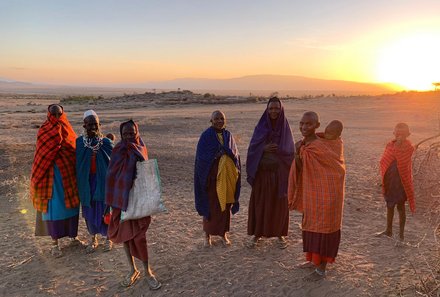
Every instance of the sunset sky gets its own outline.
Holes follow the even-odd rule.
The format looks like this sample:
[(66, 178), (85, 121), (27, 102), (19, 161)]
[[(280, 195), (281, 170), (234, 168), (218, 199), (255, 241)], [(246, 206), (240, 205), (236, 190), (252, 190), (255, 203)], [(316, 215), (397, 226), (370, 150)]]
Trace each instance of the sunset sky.
[(0, 0), (0, 78), (4, 79), (61, 84), (94, 84), (133, 83), (183, 78), (228, 78), (259, 74), (297, 75), (316, 78), (371, 82), (394, 82), (410, 89), (432, 89), (432, 82), (440, 81), (440, 1), (380, 0), (360, 1), (346, 0), (292, 1), (188, 0), (124, 1), (116, 0), (85, 1), (52, 0), (12, 1)]

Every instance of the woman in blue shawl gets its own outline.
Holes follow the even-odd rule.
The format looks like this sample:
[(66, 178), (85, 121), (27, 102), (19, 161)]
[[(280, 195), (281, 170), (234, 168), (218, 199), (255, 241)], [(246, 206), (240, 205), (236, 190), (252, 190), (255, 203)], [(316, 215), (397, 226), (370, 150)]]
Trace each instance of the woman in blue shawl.
[(279, 248), (287, 248), (287, 243), (284, 237), (288, 234), (289, 215), (287, 195), (288, 179), (291, 164), (294, 158), (294, 143), (290, 126), (285, 116), (283, 105), (277, 97), (271, 97), (264, 112), (255, 128), (248, 150), (246, 166), (247, 174), (247, 180), (252, 187), (251, 198), (250, 196), (248, 219), (248, 235), (254, 235), (249, 244), (249, 247), (255, 247), (261, 237), (279, 237)]
[(103, 216), (106, 209), (105, 198), (105, 181), (111, 153), (113, 148), (113, 143), (109, 138), (104, 138), (100, 131), (100, 125), (98, 116), (93, 110), (89, 110), (84, 113), (83, 119), (84, 123), (83, 127), (85, 131), (83, 135), (76, 139), (76, 170), (78, 190), (82, 206), (82, 212), (89, 234), (92, 236), (91, 241), (86, 250), (89, 253), (94, 252), (98, 245), (98, 241), (97, 234), (100, 234), (107, 239), (104, 246), (104, 251), (109, 251), (112, 247), (112, 243), (107, 237), (107, 231), (108, 227), (103, 221)]
[(211, 235), (221, 236), (224, 245), (231, 245), (226, 233), (230, 230), (230, 215), (239, 211), (239, 199), (241, 183), (241, 170), (240, 159), (236, 143), (231, 133), (225, 129), (226, 121), (224, 113), (220, 111), (213, 111), (211, 119), (212, 126), (205, 130), (200, 137), (197, 147), (195, 162), (194, 182), (195, 200), (195, 206), (197, 211), (203, 218), (203, 229), (205, 233), (205, 247), (211, 247)]

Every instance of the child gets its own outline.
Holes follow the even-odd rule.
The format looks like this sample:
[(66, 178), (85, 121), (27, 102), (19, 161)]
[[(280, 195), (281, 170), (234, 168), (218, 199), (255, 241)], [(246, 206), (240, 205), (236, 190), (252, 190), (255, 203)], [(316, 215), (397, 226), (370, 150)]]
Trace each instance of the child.
[(406, 218), (405, 209), (405, 201), (408, 201), (411, 212), (415, 212), (414, 190), (412, 178), (412, 156), (414, 149), (412, 143), (406, 138), (410, 135), (409, 126), (405, 123), (399, 123), (395, 126), (394, 133), (395, 139), (389, 142), (386, 147), (380, 162), (380, 168), (382, 179), (383, 194), (387, 205), (387, 225), (386, 230), (377, 234), (392, 237), (392, 228), (394, 213), (394, 208), (397, 204), (397, 209), (399, 213), (399, 237), (400, 241), (404, 241), (404, 230)]
[(112, 133), (108, 133), (106, 136), (106, 138), (110, 139), (113, 143), (116, 141), (116, 136)]
[(338, 120), (334, 120), (330, 122), (325, 129), (324, 136), (325, 139), (330, 140), (334, 140), (338, 139), (341, 135), (342, 134), (343, 126), (342, 122)]

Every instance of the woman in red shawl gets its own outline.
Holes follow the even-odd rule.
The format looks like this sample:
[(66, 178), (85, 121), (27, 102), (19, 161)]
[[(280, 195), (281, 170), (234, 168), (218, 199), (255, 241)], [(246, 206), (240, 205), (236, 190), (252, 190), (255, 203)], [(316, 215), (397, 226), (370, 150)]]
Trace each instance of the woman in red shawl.
[(137, 269), (134, 261), (134, 257), (140, 259), (143, 263), (145, 271), (146, 279), (150, 289), (155, 290), (161, 288), (161, 283), (157, 281), (149, 266), (148, 259), (148, 253), (146, 235), (151, 220), (150, 216), (139, 219), (120, 221), (121, 212), (126, 210), (128, 205), (129, 193), (136, 175), (136, 162), (143, 161), (148, 159), (147, 149), (144, 143), (140, 137), (138, 127), (136, 123), (131, 120), (120, 124), (121, 140), (113, 149), (106, 179), (106, 204), (112, 207), (112, 213), (108, 229), (108, 236), (111, 241), (115, 243), (123, 243), (125, 252), (131, 269), (127, 276), (122, 280), (121, 285), (127, 287), (133, 285), (140, 276), (140, 272)]
[(65, 237), (70, 237), (73, 244), (83, 244), (76, 239), (78, 228), (79, 206), (79, 199), (76, 180), (75, 169), (75, 145), (76, 135), (72, 128), (62, 107), (57, 104), (53, 104), (48, 107), (47, 119), (39, 129), (37, 137), (36, 150), (33, 163), (31, 176), (30, 195), (34, 206), (37, 211), (35, 235), (38, 236), (50, 235), (53, 241), (53, 245), (51, 249), (51, 254), (55, 257), (63, 256), (59, 244), (58, 239)]
[(287, 243), (284, 237), (288, 234), (289, 215), (287, 194), (289, 170), (294, 157), (294, 143), (290, 126), (285, 116), (283, 107), (280, 100), (276, 97), (272, 97), (268, 102), (267, 107), (255, 128), (248, 150), (246, 166), (247, 175), (247, 180), (252, 187), (251, 195), (249, 204), (248, 225), (248, 235), (254, 236), (249, 243), (249, 247), (255, 247), (261, 237), (278, 237), (279, 247), (283, 249), (287, 247)]

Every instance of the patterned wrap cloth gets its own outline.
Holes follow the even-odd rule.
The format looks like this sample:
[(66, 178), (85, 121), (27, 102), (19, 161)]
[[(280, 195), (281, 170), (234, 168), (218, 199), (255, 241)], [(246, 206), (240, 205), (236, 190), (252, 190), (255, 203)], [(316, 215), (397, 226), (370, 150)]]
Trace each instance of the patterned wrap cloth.
[(126, 211), (128, 205), (129, 193), (132, 187), (135, 178), (137, 161), (143, 161), (148, 159), (148, 154), (147, 149), (138, 132), (138, 125), (132, 121), (127, 121), (129, 122), (122, 123), (120, 129), (122, 138), (122, 130), (123, 126), (129, 123), (134, 125), (137, 131), (135, 141), (126, 140), (122, 140), (113, 148), (109, 165), (106, 177), (105, 200), (107, 205)]
[(30, 196), (33, 202), (35, 209), (42, 212), (47, 212), (48, 202), (52, 197), (52, 192), (54, 172), (54, 165), (55, 163), (61, 172), (66, 208), (76, 208), (79, 204), (79, 200), (76, 180), (75, 167), (75, 157), (76, 135), (69, 122), (65, 113), (63, 112), (59, 119), (52, 115), (48, 111), (47, 119), (40, 128), (37, 135), (36, 151), (32, 168), (30, 188)]
[(415, 150), (412, 144), (408, 139), (404, 141), (401, 146), (397, 146), (395, 140), (389, 142), (386, 146), (385, 150), (380, 161), (380, 171), (382, 178), (382, 185), (383, 193), (385, 193), (384, 180), (385, 174), (389, 167), (395, 159), (397, 162), (397, 166), (398, 170), (407, 198), (411, 212), (414, 213), (416, 209), (415, 201), (413, 180), (412, 173), (412, 156)]
[(341, 139), (331, 140), (326, 140), (322, 138), (318, 139), (306, 145), (301, 146), (300, 151), (300, 156), (302, 160), (302, 167), (300, 175), (293, 161), (289, 177), (289, 189), (288, 193), (290, 210), (296, 210), (303, 213), (302, 230), (319, 233), (330, 233), (335, 232), (341, 229), (343, 206), (345, 183), (345, 167), (343, 153), (343, 143)]

